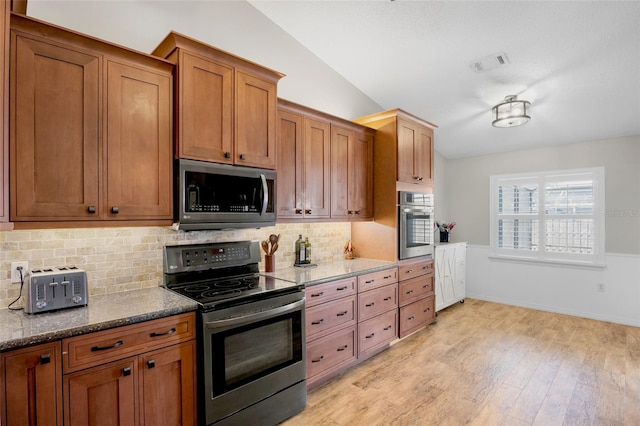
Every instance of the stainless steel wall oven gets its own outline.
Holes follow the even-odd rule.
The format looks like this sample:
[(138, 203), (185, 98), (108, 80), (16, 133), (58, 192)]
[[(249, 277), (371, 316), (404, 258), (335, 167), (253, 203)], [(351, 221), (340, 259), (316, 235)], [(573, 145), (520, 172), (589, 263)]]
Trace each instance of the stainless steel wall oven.
[(303, 410), (306, 405), (306, 363), (304, 297), (303, 285), (259, 275), (257, 263), (260, 259), (259, 244), (255, 241), (203, 244), (165, 247), (165, 284), (167, 288), (198, 301), (200, 308), (198, 325), (200, 334), (198, 365), (200, 420), (207, 425), (227, 425), (248, 424), (275, 425)]
[(434, 203), (433, 194), (429, 194), (399, 191), (398, 218), (398, 245), (399, 249), (398, 256), (400, 260), (415, 257), (429, 255), (433, 256), (434, 232)]

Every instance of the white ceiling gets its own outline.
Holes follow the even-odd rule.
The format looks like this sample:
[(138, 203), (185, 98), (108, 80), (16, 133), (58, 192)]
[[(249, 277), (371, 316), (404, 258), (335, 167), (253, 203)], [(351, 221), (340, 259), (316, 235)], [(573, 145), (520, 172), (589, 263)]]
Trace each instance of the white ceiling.
[[(454, 158), (640, 134), (640, 1), (411, 1), (407, 0), (331, 1), (274, 1), (252, 0), (251, 4), (345, 78), (385, 109), (398, 107), (436, 124), (436, 149), (447, 158)], [(491, 107), (508, 95), (515, 95), (532, 103), (532, 120), (521, 127), (501, 129), (491, 127)], [(507, 53), (510, 65), (480, 73), (475, 72), (469, 67), (472, 61), (499, 52)]]

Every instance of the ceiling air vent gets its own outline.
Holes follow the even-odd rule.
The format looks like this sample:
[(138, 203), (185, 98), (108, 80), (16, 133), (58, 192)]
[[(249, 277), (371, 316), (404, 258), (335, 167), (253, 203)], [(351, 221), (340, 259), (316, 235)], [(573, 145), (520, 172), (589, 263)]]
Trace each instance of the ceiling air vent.
[(472, 62), (470, 66), (473, 70), (479, 73), (483, 72), (506, 65), (510, 63), (506, 53), (498, 53), (480, 59)]

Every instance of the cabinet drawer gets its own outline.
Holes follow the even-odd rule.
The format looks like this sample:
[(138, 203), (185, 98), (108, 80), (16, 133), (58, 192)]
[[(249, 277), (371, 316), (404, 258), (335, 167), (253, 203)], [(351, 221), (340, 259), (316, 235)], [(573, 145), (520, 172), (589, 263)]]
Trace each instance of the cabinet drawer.
[(305, 289), (306, 303), (306, 307), (317, 305), (331, 300), (355, 294), (357, 290), (356, 283), (356, 277), (312, 286)]
[(356, 295), (332, 301), (319, 305), (306, 308), (306, 326), (307, 340), (319, 337), (337, 329), (350, 325), (354, 325), (357, 319), (356, 312)]
[(195, 338), (195, 312), (169, 317), (92, 333), (65, 339), (63, 339), (63, 361), (64, 372), (67, 373), (101, 364), (162, 347)]
[(434, 277), (426, 275), (424, 276), (419, 276), (399, 283), (399, 302), (400, 306), (404, 306), (412, 302), (422, 298), (434, 292)]
[(307, 376), (310, 378), (324, 372), (348, 364), (357, 359), (356, 342), (356, 328), (353, 326), (337, 332), (323, 338), (317, 340), (307, 345)]
[(358, 319), (361, 321), (371, 318), (393, 309), (394, 310), (398, 307), (397, 288), (397, 284), (392, 284), (372, 290), (361, 293), (358, 294)]
[(399, 333), (401, 338), (404, 337), (420, 328), (433, 321), (435, 317), (435, 309), (434, 305), (435, 297), (432, 295), (400, 308), (400, 318)]
[(404, 261), (399, 267), (399, 280), (401, 281), (416, 277), (417, 276), (434, 273), (433, 263), (433, 259), (421, 259), (417, 260)]
[(370, 319), (359, 324), (358, 328), (359, 344), (359, 353), (361, 354), (367, 351), (373, 350), (385, 345), (394, 340), (397, 336), (397, 320), (398, 310), (394, 309), (377, 317)]
[(396, 267), (385, 270), (371, 273), (358, 276), (358, 291), (361, 292), (380, 287), (389, 284), (394, 283), (398, 281), (398, 269)]

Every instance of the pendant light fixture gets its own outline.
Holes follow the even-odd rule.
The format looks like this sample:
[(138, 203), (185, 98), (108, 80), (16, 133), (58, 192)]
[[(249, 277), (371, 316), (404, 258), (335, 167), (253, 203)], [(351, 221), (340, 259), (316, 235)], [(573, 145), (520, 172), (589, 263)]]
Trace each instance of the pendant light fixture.
[(527, 123), (530, 119), (530, 102), (522, 100), (517, 100), (517, 96), (514, 95), (506, 96), (504, 102), (493, 107), (492, 111), (493, 119), (492, 125), (495, 127), (505, 128), (519, 126)]

